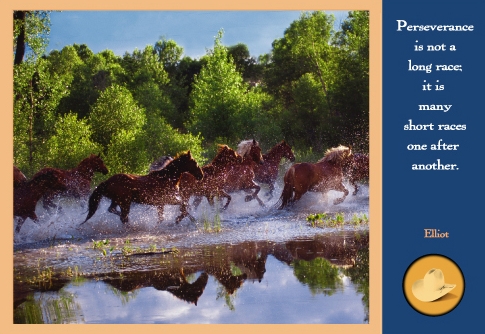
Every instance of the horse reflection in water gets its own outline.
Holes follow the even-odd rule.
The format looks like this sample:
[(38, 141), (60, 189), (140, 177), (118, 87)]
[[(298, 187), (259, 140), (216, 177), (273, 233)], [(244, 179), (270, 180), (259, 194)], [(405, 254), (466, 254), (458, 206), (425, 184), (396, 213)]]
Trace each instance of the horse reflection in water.
[(353, 196), (357, 194), (359, 188), (357, 182), (358, 181), (364, 180), (369, 178), (369, 156), (365, 154), (361, 153), (354, 153), (351, 160), (346, 163), (343, 167), (343, 171), (345, 176), (349, 181), (349, 182), (354, 188)]
[[(179, 180), (183, 172), (187, 172), (193, 175), (197, 180), (201, 180), (204, 175), (201, 169), (189, 151), (178, 156), (167, 164), (166, 167), (158, 171), (153, 171), (147, 175), (141, 176), (129, 174), (118, 174), (114, 175), (107, 180), (98, 185), (89, 198), (89, 212), (83, 224), (91, 218), (97, 210), (100, 201), (103, 196), (111, 199), (111, 204), (107, 211), (119, 215), (120, 219), (123, 224), (127, 223), (130, 210), (131, 203), (138, 203), (156, 206), (158, 213), (159, 223), (163, 221), (164, 205), (180, 205), (180, 197), (178, 196)], [(189, 214), (182, 206), (181, 211), (181, 215), (177, 218), (177, 222)], [(121, 210), (120, 212), (115, 209), (118, 205)]]
[(152, 287), (158, 290), (168, 292), (180, 299), (192, 304), (197, 305), (198, 300), (203, 293), (208, 281), (208, 274), (203, 271), (193, 283), (188, 283), (184, 271), (181, 267), (179, 270), (173, 269), (162, 272), (158, 271), (153, 271), (144, 273), (132, 272), (124, 273), (122, 278), (110, 278), (103, 280), (107, 283), (119, 290), (124, 292), (128, 292), (147, 287)]
[(342, 203), (345, 199), (349, 192), (343, 184), (343, 166), (349, 162), (352, 157), (352, 152), (350, 148), (343, 145), (327, 150), (324, 157), (316, 163), (298, 163), (291, 166), (284, 176), (284, 187), (280, 199), (281, 204), (279, 208), (280, 210), (297, 201), (308, 191), (321, 192), (325, 195), (328, 191), (333, 190), (339, 191), (344, 193), (343, 197), (335, 199), (334, 204)]

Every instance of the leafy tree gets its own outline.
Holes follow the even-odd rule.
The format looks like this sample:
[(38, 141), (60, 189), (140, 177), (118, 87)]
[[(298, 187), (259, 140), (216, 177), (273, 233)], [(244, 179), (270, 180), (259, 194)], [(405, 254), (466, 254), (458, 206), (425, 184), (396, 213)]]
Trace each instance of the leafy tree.
[(128, 133), (123, 137), (132, 138), (129, 132), (136, 133), (142, 129), (146, 119), (144, 109), (138, 106), (131, 93), (127, 88), (117, 85), (112, 85), (102, 92), (94, 105), (89, 116), (89, 122), (92, 128), (93, 134), (93, 139), (98, 143), (106, 147), (114, 141), (117, 133), (123, 130)]
[(237, 71), (232, 59), (228, 57), (227, 48), (221, 44), (222, 31), (219, 31), (214, 43), (214, 49), (210, 51), (207, 57), (207, 63), (201, 70), (200, 74), (196, 77), (191, 95), (190, 120), (186, 127), (193, 133), (201, 133), (206, 140), (212, 142), (219, 136), (231, 141), (237, 140), (253, 131), (254, 125), (254, 114), (260, 106), (260, 100), (248, 90), (248, 85), (243, 82), (241, 74)]
[(15, 162), (24, 167), (25, 172), (27, 173), (38, 165), (38, 157), (36, 151), (42, 143), (50, 137), (53, 133), (55, 121), (55, 111), (61, 98), (67, 94), (67, 90), (62, 81), (56, 73), (50, 73), (47, 61), (41, 58), (33, 62), (27, 61), (14, 66), (14, 150)]
[(58, 118), (54, 127), (54, 134), (39, 148), (39, 152), (43, 158), (42, 165), (47, 166), (55, 166), (58, 168), (67, 169), (74, 168), (83, 159), (93, 153), (96, 154), (101, 152), (102, 148), (99, 144), (92, 142), (91, 137), (92, 133), (90, 127), (85, 120), (78, 120), (76, 114), (67, 114)]
[(356, 150), (368, 151), (369, 133), (369, 11), (354, 11), (349, 13), (349, 17), (342, 23), (342, 29), (335, 35), (334, 44), (337, 48), (335, 65), (335, 80), (333, 96), (334, 105), (340, 116), (338, 127), (345, 141), (353, 145)]
[(28, 56), (34, 58), (41, 56), (44, 52), (48, 44), (48, 39), (47, 37), (50, 32), (50, 11), (14, 11), (13, 14), (14, 23), (13, 30), (14, 34), (13, 35), (15, 48), (14, 65), (20, 65), (22, 62), (27, 51)]

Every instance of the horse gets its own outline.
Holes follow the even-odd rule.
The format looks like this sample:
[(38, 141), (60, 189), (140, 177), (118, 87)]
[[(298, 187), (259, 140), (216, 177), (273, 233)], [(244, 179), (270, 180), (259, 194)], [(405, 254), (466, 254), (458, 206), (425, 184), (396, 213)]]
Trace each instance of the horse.
[(233, 149), (226, 145), (218, 145), (218, 151), (212, 162), (202, 167), (204, 174), (204, 178), (198, 182), (192, 175), (183, 172), (180, 182), (180, 193), (182, 200), (182, 205), (186, 211), (191, 196), (195, 197), (193, 205), (196, 209), (204, 197), (206, 197), (212, 206), (214, 203), (214, 197), (223, 198), (227, 200), (223, 210), (225, 210), (231, 201), (231, 196), (224, 191), (224, 184), (228, 168), (234, 165), (242, 162), (242, 157), (236, 153)]
[(14, 165), (13, 166), (13, 184), (14, 188), (23, 184), (28, 181), (25, 175), (21, 172), (19, 168)]
[(354, 153), (352, 159), (348, 163), (344, 165), (343, 171), (345, 176), (349, 181), (349, 182), (354, 188), (353, 196), (357, 194), (359, 188), (356, 181), (358, 181), (369, 178), (369, 156), (365, 154), (361, 153)]
[(40, 174), (35, 175), (31, 180), (23, 182), (14, 188), (14, 217), (19, 217), (20, 219), (16, 227), (16, 232), (18, 233), (26, 219), (30, 218), (37, 223), (38, 218), (35, 212), (36, 205), (37, 203), (47, 191), (54, 190), (62, 191), (66, 189), (66, 184), (62, 175), (58, 170), (52, 169)]
[[(204, 175), (202, 170), (194, 159), (189, 151), (186, 152), (177, 156), (161, 170), (151, 172), (146, 175), (120, 174), (115, 174), (97, 186), (89, 198), (88, 203), (88, 214), (85, 220), (81, 225), (88, 221), (95, 213), (103, 196), (111, 199), (111, 204), (108, 209), (109, 212), (119, 215), (122, 223), (124, 224), (128, 223), (128, 217), (130, 210), (131, 203), (137, 203), (155, 206), (158, 212), (159, 223), (163, 221), (164, 205), (180, 205), (180, 197), (178, 196), (179, 182), (181, 175), (185, 172), (192, 174), (197, 180), (201, 180)], [(122, 211), (115, 210), (118, 205)], [(181, 215), (189, 215), (185, 211)]]
[(260, 190), (260, 186), (254, 182), (255, 176), (254, 168), (258, 164), (263, 164), (264, 162), (261, 149), (255, 139), (252, 140), (246, 140), (241, 142), (238, 146), (238, 154), (242, 156), (244, 161), (231, 167), (227, 173), (227, 175), (224, 186), (224, 190), (229, 193), (242, 190), (249, 192), (254, 189), (253, 193), (245, 197), (246, 202), (256, 199), (261, 207), (266, 207), (262, 201), (258, 196)]
[(65, 179), (66, 187), (67, 187), (65, 191), (61, 192), (53, 190), (46, 192), (43, 199), (43, 207), (47, 209), (56, 207), (53, 202), (53, 198), (57, 195), (61, 194), (68, 197), (73, 197), (78, 199), (83, 198), (81, 199), (87, 198), (91, 191), (91, 182), (95, 172), (99, 172), (104, 175), (108, 174), (108, 170), (100, 156), (100, 155), (91, 154), (90, 156), (82, 160), (74, 169), (66, 170), (49, 167), (40, 170), (36, 175), (40, 175), (55, 170)]
[(279, 168), (278, 168), (282, 158), (285, 158), (293, 162), (295, 161), (295, 157), (293, 153), (290, 145), (283, 140), (268, 151), (267, 153), (263, 154), (263, 164), (256, 164), (254, 167), (255, 178), (254, 180), (259, 183), (267, 184), (269, 187), (269, 201), (273, 198), (274, 185), (278, 176)]
[(349, 162), (352, 158), (352, 149), (341, 145), (327, 150), (323, 158), (316, 163), (298, 163), (291, 166), (284, 176), (284, 187), (279, 201), (281, 202), (279, 209), (282, 209), (290, 204), (294, 203), (300, 199), (302, 195), (309, 191), (326, 193), (331, 190), (343, 192), (344, 196), (335, 200), (334, 205), (339, 204), (344, 201), (349, 192), (342, 183), (343, 179), (343, 166)]

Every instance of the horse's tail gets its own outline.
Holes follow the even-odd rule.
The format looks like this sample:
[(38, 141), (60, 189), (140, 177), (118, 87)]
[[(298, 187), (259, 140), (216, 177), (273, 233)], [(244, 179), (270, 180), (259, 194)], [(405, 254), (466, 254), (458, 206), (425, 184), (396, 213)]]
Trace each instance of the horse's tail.
[(294, 180), (295, 170), (292, 166), (286, 173), (284, 177), (284, 187), (281, 195), (279, 201), (281, 204), (279, 208), (280, 210), (289, 205), (292, 201), (294, 194)]
[(101, 199), (102, 198), (107, 186), (106, 182), (102, 182), (102, 183), (98, 185), (90, 196), (88, 202), (88, 214), (86, 218), (82, 224), (83, 224), (87, 221), (93, 216), (97, 209), (99, 205), (99, 203)]

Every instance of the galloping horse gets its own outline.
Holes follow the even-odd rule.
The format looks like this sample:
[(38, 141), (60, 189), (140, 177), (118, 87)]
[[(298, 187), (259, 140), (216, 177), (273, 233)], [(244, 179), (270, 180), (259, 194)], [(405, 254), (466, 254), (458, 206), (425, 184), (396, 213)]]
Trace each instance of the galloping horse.
[[(119, 215), (122, 223), (127, 223), (130, 210), (131, 203), (138, 203), (156, 206), (158, 212), (159, 224), (163, 219), (164, 205), (176, 205), (180, 204), (180, 199), (178, 195), (178, 185), (180, 177), (184, 172), (191, 173), (196, 179), (201, 180), (204, 175), (201, 169), (189, 151), (176, 157), (161, 170), (152, 172), (147, 175), (141, 176), (129, 174), (116, 174), (111, 177), (97, 186), (89, 198), (89, 209), (88, 214), (83, 224), (93, 216), (97, 209), (100, 201), (103, 196), (111, 199), (111, 204), (107, 211)], [(121, 213), (116, 210), (117, 206), (121, 208)]]
[(226, 209), (231, 200), (231, 196), (224, 191), (224, 187), (227, 170), (236, 164), (241, 163), (243, 158), (227, 145), (219, 145), (217, 153), (211, 163), (202, 167), (204, 174), (204, 178), (198, 182), (191, 174), (183, 173), (179, 183), (180, 190), (180, 194), (182, 198), (182, 205), (186, 211), (191, 196), (195, 197), (193, 205), (196, 209), (204, 197), (206, 197), (210, 204), (214, 205), (214, 197), (223, 198), (227, 199), (226, 203), (223, 209)]
[(26, 181), (18, 185), (14, 189), (14, 217), (19, 217), (20, 219), (16, 227), (16, 233), (20, 231), (21, 227), (27, 218), (31, 218), (36, 223), (38, 219), (35, 213), (36, 204), (47, 191), (53, 190), (57, 190), (61, 191), (66, 189), (66, 185), (60, 172), (54, 169), (52, 169), (38, 175), (35, 175), (30, 181)]
[(258, 143), (254, 140), (246, 140), (241, 142), (238, 146), (238, 154), (244, 158), (242, 162), (231, 167), (227, 173), (226, 182), (225, 180), (224, 190), (229, 193), (242, 190), (249, 192), (254, 189), (253, 193), (245, 197), (246, 202), (256, 199), (261, 207), (265, 206), (261, 199), (257, 196), (261, 186), (254, 182), (255, 176), (254, 168), (258, 164), (263, 164), (264, 160)]
[(331, 190), (344, 192), (344, 196), (335, 200), (333, 204), (338, 204), (344, 201), (349, 192), (343, 185), (343, 173), (342, 168), (352, 157), (352, 152), (350, 148), (345, 146), (340, 146), (328, 150), (323, 158), (316, 163), (298, 163), (293, 165), (286, 173), (284, 177), (284, 188), (280, 198), (281, 205), (278, 209), (282, 209), (290, 204), (299, 200), (303, 194), (309, 191), (320, 192), (325, 193)]
[(365, 179), (369, 179), (369, 156), (365, 154), (361, 153), (354, 153), (352, 159), (348, 163), (344, 165), (344, 175), (348, 178), (349, 182), (354, 188), (353, 196), (357, 194), (359, 188), (356, 182)]
[(21, 172), (19, 168), (14, 165), (13, 168), (13, 184), (14, 188), (28, 181), (25, 175)]
[[(65, 181), (67, 189), (61, 194), (68, 197), (81, 198), (87, 198), (91, 190), (91, 182), (95, 172), (99, 172), (105, 175), (109, 172), (99, 155), (92, 154), (80, 162), (77, 167), (69, 170), (65, 170), (49, 167), (42, 169), (34, 175), (34, 177), (54, 170), (58, 171), (58, 173)], [(62, 192), (53, 190), (51, 191), (47, 191), (43, 199), (43, 206), (45, 209), (52, 208), (56, 208), (53, 202), (53, 198)]]
[(265, 154), (262, 155), (264, 160), (263, 164), (257, 164), (254, 166), (255, 180), (256, 182), (266, 184), (269, 186), (269, 200), (273, 197), (274, 185), (278, 176), (278, 167), (283, 157), (293, 162), (295, 161), (295, 157), (293, 153), (290, 145), (283, 140), (272, 148)]

